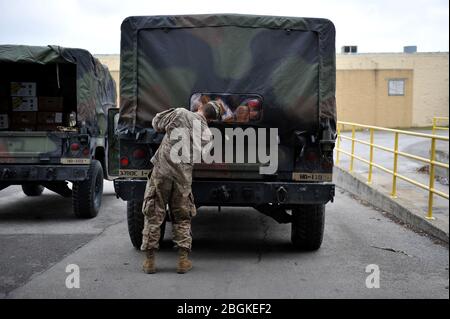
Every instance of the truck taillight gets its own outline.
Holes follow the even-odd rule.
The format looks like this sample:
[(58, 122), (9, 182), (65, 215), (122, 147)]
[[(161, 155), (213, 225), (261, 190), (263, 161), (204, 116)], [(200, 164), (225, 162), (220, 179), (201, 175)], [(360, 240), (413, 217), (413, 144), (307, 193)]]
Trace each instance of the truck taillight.
[(120, 167), (127, 167), (129, 164), (129, 160), (127, 156), (123, 156), (122, 158), (121, 156), (120, 163)]
[(150, 161), (152, 153), (148, 145), (144, 143), (138, 143), (130, 142), (126, 141), (121, 141), (120, 148), (120, 158), (119, 163), (121, 168), (130, 170), (137, 169), (135, 170), (144, 169), (150, 169), (151, 165)]
[(80, 144), (76, 143), (72, 143), (70, 146), (71, 151), (74, 152), (75, 152), (79, 151), (80, 147)]

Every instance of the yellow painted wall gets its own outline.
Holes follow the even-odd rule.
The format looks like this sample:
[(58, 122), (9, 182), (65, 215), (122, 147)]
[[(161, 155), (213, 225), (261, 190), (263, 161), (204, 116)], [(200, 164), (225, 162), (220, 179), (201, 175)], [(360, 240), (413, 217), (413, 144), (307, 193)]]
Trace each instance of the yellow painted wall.
[[(448, 52), (423, 53), (413, 53), (415, 54), (395, 53), (386, 53), (352, 54), (348, 55), (342, 54), (337, 54), (337, 72), (345, 70), (413, 70), (412, 105), (412, 126), (416, 127), (431, 126), (433, 116), (449, 116), (449, 56)], [(341, 99), (340, 103), (344, 104), (350, 103), (346, 100)], [(339, 88), (336, 96), (340, 95)], [(342, 90), (342, 85), (338, 84)]]
[[(413, 70), (385, 70), (373, 69), (371, 70), (337, 70), (337, 86), (336, 95), (338, 120), (347, 121), (365, 124), (387, 127), (411, 127), (412, 123)], [(405, 79), (405, 96), (389, 96), (388, 91), (388, 79)]]
[[(392, 127), (405, 127), (412, 126), (416, 127), (431, 126), (432, 116), (449, 116), (449, 55), (447, 51), (440, 53), (416, 53), (412, 54), (398, 53), (342, 54), (337, 54), (337, 87), (338, 119), (345, 121), (357, 121), (362, 123)], [(406, 77), (406, 95), (402, 97), (388, 97), (387, 92), (387, 81), (389, 77), (398, 78)], [(117, 90), (119, 90), (119, 55), (95, 55), (102, 63), (106, 64), (116, 82)]]

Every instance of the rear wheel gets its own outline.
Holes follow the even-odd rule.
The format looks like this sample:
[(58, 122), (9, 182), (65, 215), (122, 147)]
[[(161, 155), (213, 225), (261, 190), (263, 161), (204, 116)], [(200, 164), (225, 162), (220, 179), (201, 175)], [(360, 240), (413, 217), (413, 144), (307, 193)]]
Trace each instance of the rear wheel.
[[(142, 210), (143, 201), (137, 200), (131, 200), (127, 202), (127, 219), (129, 236), (133, 246), (137, 249), (140, 249), (142, 242), (142, 233), (144, 226), (144, 216)], [(161, 245), (164, 238), (166, 223), (165, 219), (160, 228), (160, 235), (159, 244)]]
[(300, 205), (296, 208), (292, 210), (292, 224), (291, 241), (295, 248), (300, 250), (313, 251), (319, 249), (322, 243), (324, 230), (325, 218), (325, 205), (322, 204), (318, 205)]
[(30, 196), (37, 196), (41, 195), (44, 190), (44, 188), (42, 185), (36, 184), (23, 184), (22, 187), (22, 189), (25, 195)]
[(72, 191), (73, 201), (73, 208), (75, 216), (79, 218), (92, 218), (97, 216), (101, 206), (103, 187), (103, 172), (102, 167), (99, 161), (93, 160), (90, 165), (87, 178), (86, 180), (73, 183)]

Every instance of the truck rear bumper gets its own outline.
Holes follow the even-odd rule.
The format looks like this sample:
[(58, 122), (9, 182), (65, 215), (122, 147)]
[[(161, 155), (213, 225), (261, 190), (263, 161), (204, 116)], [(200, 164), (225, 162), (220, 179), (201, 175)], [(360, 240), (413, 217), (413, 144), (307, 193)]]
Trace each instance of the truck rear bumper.
[[(255, 206), (270, 203), (286, 205), (286, 206), (300, 204), (324, 204), (334, 199), (335, 186), (331, 183), (280, 182), (242, 181), (194, 181), (192, 185), (196, 206)], [(115, 179), (114, 184), (115, 190), (118, 197), (126, 201), (135, 199), (139, 201), (143, 199), (146, 184), (146, 180)]]
[(0, 182), (4, 184), (21, 184), (27, 182), (42, 182), (65, 181), (81, 181), (87, 178), (88, 171), (90, 166), (88, 165), (26, 165), (4, 164), (0, 164)]

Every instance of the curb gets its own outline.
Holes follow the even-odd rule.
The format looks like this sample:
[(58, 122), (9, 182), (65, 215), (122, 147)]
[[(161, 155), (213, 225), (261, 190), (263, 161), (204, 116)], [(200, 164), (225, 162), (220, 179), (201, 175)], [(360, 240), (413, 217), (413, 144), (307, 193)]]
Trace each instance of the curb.
[(388, 195), (380, 189), (373, 185), (369, 186), (357, 173), (350, 173), (334, 165), (333, 174), (333, 179), (337, 186), (341, 187), (361, 199), (367, 202), (373, 206), (384, 211), (394, 216), (403, 222), (418, 230), (422, 231), (449, 244), (449, 233), (444, 224), (436, 220), (431, 221), (426, 219), (423, 212), (410, 206), (407, 201), (398, 198), (394, 200)]

